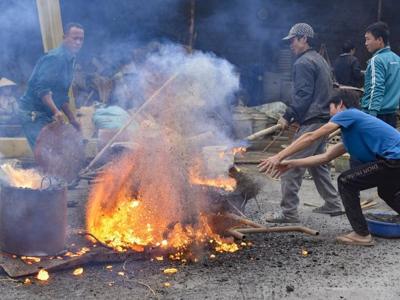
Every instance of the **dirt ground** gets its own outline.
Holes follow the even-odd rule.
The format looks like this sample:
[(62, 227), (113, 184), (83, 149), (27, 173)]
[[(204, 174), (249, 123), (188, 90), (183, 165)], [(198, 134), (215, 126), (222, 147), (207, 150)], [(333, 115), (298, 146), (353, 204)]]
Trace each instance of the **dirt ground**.
[[(368, 248), (340, 245), (334, 242), (335, 235), (351, 230), (345, 215), (333, 217), (311, 213), (312, 207), (304, 204), (322, 204), (312, 181), (306, 179), (302, 185), (300, 210), (302, 223), (306, 226), (320, 231), (320, 236), (308, 236), (298, 233), (276, 233), (253, 235), (248, 238), (253, 245), (231, 254), (216, 254), (216, 258), (210, 258), (210, 253), (206, 253), (203, 260), (197, 263), (185, 264), (168, 261), (128, 261), (118, 264), (112, 264), (112, 269), (107, 269), (105, 265), (84, 266), (84, 272), (81, 277), (72, 276), (72, 269), (50, 274), (50, 281), (43, 283), (31, 277), (32, 284), (27, 285), (18, 280), (11, 280), (3, 272), (0, 276), (0, 299), (174, 299), (400, 299), (400, 276), (399, 265), (400, 245), (399, 240), (376, 238), (376, 247)], [(264, 187), (257, 200), (250, 200), (245, 214), (254, 220), (262, 222), (264, 213), (279, 208), (280, 194), (280, 183), (255, 174), (254, 178), (263, 183)], [(69, 191), (69, 199), (79, 201), (78, 207), (68, 208), (69, 228), (83, 227), (86, 198), (88, 187), (84, 181), (77, 189)], [(173, 275), (163, 275), (163, 268), (176, 267), (179, 271)], [(378, 210), (387, 209), (381, 201)], [(302, 255), (302, 250), (307, 250), (309, 255)], [(363, 196), (375, 195), (374, 191)]]

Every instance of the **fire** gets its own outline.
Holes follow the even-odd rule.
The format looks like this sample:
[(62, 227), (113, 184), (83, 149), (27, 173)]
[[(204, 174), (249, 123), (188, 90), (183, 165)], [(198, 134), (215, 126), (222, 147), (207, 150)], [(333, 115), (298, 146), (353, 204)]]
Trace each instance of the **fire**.
[(50, 277), (48, 272), (46, 270), (42, 269), (38, 272), (38, 273), (36, 278), (41, 281), (47, 281), (49, 278)]
[(5, 163), (0, 166), (0, 172), (6, 182), (12, 186), (20, 188), (40, 189), (41, 188), (43, 176), (37, 171), (33, 169), (25, 169), (17, 168), (14, 163)]
[(190, 183), (196, 185), (209, 186), (223, 189), (226, 191), (231, 192), (235, 190), (236, 188), (236, 180), (233, 178), (227, 176), (219, 175), (215, 178), (204, 178), (206, 177), (201, 175), (201, 167), (199, 161), (200, 160), (196, 160), (196, 165), (189, 170)]
[(234, 191), (236, 188), (236, 180), (232, 178), (229, 178), (221, 177), (213, 179), (201, 178), (197, 177), (193, 174), (191, 174), (191, 183), (197, 185), (211, 186), (214, 187), (221, 188), (229, 192)]
[(80, 268), (78, 268), (73, 271), (73, 275), (76, 276), (82, 275), (84, 270), (83, 269), (81, 266)]
[[(212, 172), (199, 172), (213, 164), (204, 154), (209, 154), (211, 159), (220, 161), (221, 170), (227, 171), (232, 161), (232, 153), (227, 153), (219, 157), (217, 151), (226, 147), (216, 147), (220, 141), (210, 141), (212, 146), (207, 147), (195, 139), (191, 139), (201, 128), (193, 124), (194, 116), (201, 116), (202, 126), (208, 114), (207, 101), (208, 89), (203, 90), (199, 84), (198, 71), (186, 77), (181, 73), (168, 85), (159, 93), (152, 95), (158, 82), (168, 79), (170, 74), (160, 67), (160, 72), (148, 73), (150, 85), (145, 87), (144, 91), (154, 102), (146, 107), (146, 117), (151, 120), (137, 127), (132, 140), (135, 144), (135, 149), (114, 160), (111, 166), (102, 170), (89, 194), (86, 221), (87, 230), (101, 242), (120, 252), (131, 250), (135, 251), (156, 250), (157, 254), (183, 261), (189, 257), (195, 260), (196, 255), (191, 253), (191, 249), (211, 247), (219, 251), (236, 251), (238, 246), (230, 240), (225, 240), (215, 233), (208, 222), (207, 216), (202, 214), (209, 201), (210, 191), (199, 186), (212, 186), (231, 191), (236, 189), (236, 180), (227, 176), (211, 176)], [(185, 63), (179, 70), (183, 72), (192, 72)], [(226, 97), (232, 93), (223, 93)], [(198, 156), (201, 162), (195, 161)]]
[(244, 147), (236, 147), (232, 149), (232, 151), (233, 155), (240, 154), (242, 155), (243, 154), (248, 150)]
[[(133, 164), (122, 159), (103, 174), (99, 184), (95, 185), (89, 196), (89, 204), (87, 212), (87, 230), (101, 241), (118, 251), (123, 252), (129, 249), (140, 252), (148, 246), (155, 247), (174, 253), (173, 258), (183, 260), (185, 251), (194, 243), (208, 243), (218, 251), (231, 252), (238, 250), (237, 245), (230, 241), (226, 241), (212, 231), (208, 224), (206, 216), (198, 215), (197, 220), (194, 224), (183, 225), (181, 221), (182, 208), (177, 200), (182, 194), (170, 187), (178, 188), (180, 183), (176, 180), (174, 185), (170, 182), (172, 178), (153, 178), (154, 174), (149, 174), (149, 180), (152, 184), (150, 188), (145, 188), (140, 192), (132, 193), (132, 184), (127, 178), (137, 178), (133, 175), (135, 169)], [(185, 183), (190, 187), (189, 180)], [(230, 184), (234, 184), (233, 178)]]

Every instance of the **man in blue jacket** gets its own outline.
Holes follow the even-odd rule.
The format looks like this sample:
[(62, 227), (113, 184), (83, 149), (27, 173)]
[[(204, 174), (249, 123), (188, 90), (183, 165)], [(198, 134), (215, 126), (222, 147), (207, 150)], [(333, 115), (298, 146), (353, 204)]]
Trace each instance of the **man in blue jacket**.
[(364, 91), (364, 95), (361, 101), (361, 107), (364, 112), (377, 117), (392, 126), (396, 128), (396, 113), (399, 106), (400, 94), (400, 57), (391, 51), (389, 44), (389, 30), (387, 24), (380, 22), (371, 24), (366, 30), (365, 37), (365, 44), (368, 51), (374, 55), (369, 61), (365, 75)]
[[(291, 50), (297, 57), (293, 67), (293, 96), (292, 101), (288, 105), (285, 113), (278, 122), (284, 130), (290, 124), (296, 124), (300, 127), (294, 137), (295, 139), (301, 136), (302, 134), (316, 130), (329, 121), (329, 99), (333, 84), (330, 67), (321, 55), (320, 55), (311, 47), (314, 34), (313, 28), (309, 25), (305, 23), (298, 23), (291, 28), (288, 35), (284, 40), (289, 40)], [(267, 216), (266, 221), (276, 223), (295, 223), (300, 221), (298, 211), (299, 199), (298, 194), (302, 181), (303, 176), (305, 172), (305, 168), (297, 168), (289, 171), (282, 177), (281, 184), (282, 195), (281, 210)], [(335, 214), (341, 212), (341, 206), (338, 194), (332, 182), (329, 168), (325, 165), (308, 168), (318, 191), (321, 196), (325, 201), (324, 205), (313, 210), (315, 213), (330, 214)], [(323, 153), (326, 146), (326, 139), (322, 138), (312, 146), (296, 154), (297, 158)]]
[(42, 128), (53, 121), (63, 122), (64, 116), (63, 111), (71, 124), (79, 131), (81, 126), (69, 108), (69, 98), (68, 94), (73, 78), (75, 59), (83, 44), (84, 36), (84, 31), (82, 25), (75, 23), (71, 23), (66, 26), (62, 45), (48, 52), (47, 54), (40, 58), (35, 67), (29, 80), (27, 90), (19, 101), (19, 118), (28, 141), (31, 148), (33, 151), (36, 144), (36, 140)]
[[(293, 169), (316, 166), (327, 162), (347, 152), (361, 162), (359, 166), (343, 172), (338, 178), (338, 186), (347, 217), (353, 230), (348, 234), (336, 237), (338, 242), (346, 244), (372, 246), (374, 242), (368, 230), (367, 224), (360, 205), (360, 191), (377, 187), (379, 196), (395, 211), (400, 215), (400, 133), (385, 122), (354, 108), (359, 104), (351, 100), (351, 97), (347, 97), (345, 91), (340, 90), (330, 99), (330, 113), (332, 117), (329, 122), (315, 131), (304, 134), (288, 147), (277, 154), (263, 161), (259, 166), (261, 172), (270, 173), (274, 177)], [(299, 159), (285, 159), (306, 148), (310, 147), (320, 139), (327, 136), (339, 128), (341, 129), (343, 142), (329, 148), (326, 153)]]

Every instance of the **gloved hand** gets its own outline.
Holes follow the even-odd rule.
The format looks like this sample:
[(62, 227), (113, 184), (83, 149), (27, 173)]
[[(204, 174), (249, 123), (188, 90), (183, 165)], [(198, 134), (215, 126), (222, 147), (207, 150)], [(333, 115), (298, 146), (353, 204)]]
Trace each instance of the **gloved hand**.
[(288, 128), (289, 127), (289, 123), (285, 118), (281, 117), (280, 117), (277, 123), (278, 124), (282, 126), (282, 130), (284, 130)]

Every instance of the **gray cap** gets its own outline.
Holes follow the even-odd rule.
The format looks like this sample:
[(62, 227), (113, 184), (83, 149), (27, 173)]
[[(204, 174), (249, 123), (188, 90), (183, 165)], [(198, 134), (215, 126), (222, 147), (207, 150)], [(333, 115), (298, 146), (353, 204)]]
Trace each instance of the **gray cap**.
[(309, 24), (305, 23), (297, 23), (291, 28), (288, 34), (288, 36), (284, 37), (283, 40), (288, 40), (296, 36), (306, 36), (312, 38), (314, 37), (314, 31), (312, 27)]

